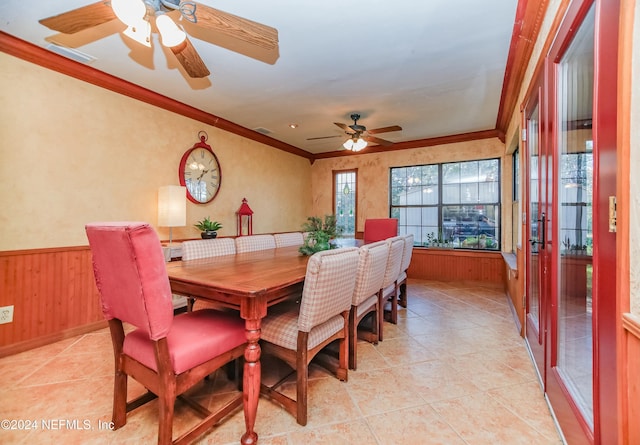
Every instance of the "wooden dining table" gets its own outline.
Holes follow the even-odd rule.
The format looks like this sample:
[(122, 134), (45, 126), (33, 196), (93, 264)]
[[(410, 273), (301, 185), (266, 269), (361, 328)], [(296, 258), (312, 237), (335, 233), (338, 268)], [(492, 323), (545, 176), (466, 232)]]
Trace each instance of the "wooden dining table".
[(178, 261), (167, 263), (167, 270), (172, 292), (213, 302), (222, 306), (239, 310), (239, 314), (245, 321), (247, 344), (244, 355), (243, 400), (246, 430), (241, 439), (242, 444), (256, 444), (258, 436), (254, 429), (261, 382), (260, 346), (259, 341), (261, 334), (261, 321), (267, 313), (268, 307), (290, 298), (301, 295), (309, 257), (300, 254), (297, 246), (272, 249), (185, 261)]

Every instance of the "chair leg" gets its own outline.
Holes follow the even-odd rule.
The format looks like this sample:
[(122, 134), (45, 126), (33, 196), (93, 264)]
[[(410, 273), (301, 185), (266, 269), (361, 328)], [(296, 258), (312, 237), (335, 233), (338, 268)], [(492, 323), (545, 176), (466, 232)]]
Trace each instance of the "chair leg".
[(398, 312), (398, 288), (397, 284), (396, 284), (393, 295), (391, 301), (391, 323), (396, 324), (397, 324)]
[(114, 429), (118, 429), (126, 424), (127, 387), (127, 383), (128, 376), (124, 373), (118, 370), (115, 372), (114, 385), (114, 395), (113, 404), (112, 421), (114, 425)]
[(383, 296), (383, 290), (381, 289), (378, 293), (378, 304), (379, 308), (378, 313), (378, 331), (379, 341), (383, 341), (383, 335), (384, 313), (384, 308), (385, 304)]
[(115, 318), (108, 321), (109, 325), (114, 354), (115, 371), (114, 380), (114, 395), (113, 402), (112, 421), (114, 425), (114, 429), (118, 429), (126, 424), (127, 403), (127, 393), (128, 375), (121, 370), (122, 362), (122, 354), (124, 339), (125, 338), (123, 325), (121, 321)]
[(372, 332), (375, 336), (375, 340), (373, 343), (377, 345), (380, 338), (380, 334), (379, 325), (375, 321), (379, 319), (381, 311), (382, 311), (378, 302), (376, 311), (374, 313), (373, 318), (371, 322), (372, 326)]
[(296, 417), (297, 423), (305, 427), (307, 423), (307, 409), (308, 385), (307, 336), (304, 336), (304, 345), (301, 345), (300, 332), (299, 334), (298, 341), (297, 362), (296, 366), (297, 382), (296, 413)]
[(399, 305), (404, 308), (408, 307), (407, 306), (407, 288), (406, 279), (404, 283), (400, 285), (400, 290)]
[(349, 369), (356, 370), (357, 368), (357, 345), (358, 335), (357, 316), (356, 314), (357, 310), (357, 306), (352, 306), (349, 317)]
[(344, 381), (348, 381), (348, 360), (349, 350), (347, 338), (343, 338), (339, 340), (340, 353), (339, 360), (339, 367), (336, 372), (336, 376), (339, 380)]
[(159, 395), (159, 422), (158, 445), (168, 445), (172, 443), (172, 431), (174, 411), (176, 398), (175, 385), (175, 381), (174, 384), (167, 387), (163, 393)]

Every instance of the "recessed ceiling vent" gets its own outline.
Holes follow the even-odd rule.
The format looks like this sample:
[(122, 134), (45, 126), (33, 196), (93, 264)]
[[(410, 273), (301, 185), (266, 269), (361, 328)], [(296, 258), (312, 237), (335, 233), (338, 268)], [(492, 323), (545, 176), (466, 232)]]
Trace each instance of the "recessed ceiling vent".
[(87, 54), (81, 52), (75, 49), (62, 46), (55, 44), (51, 43), (45, 48), (50, 51), (58, 54), (78, 62), (86, 64), (89, 64), (96, 60), (96, 58)]
[(270, 130), (262, 127), (256, 127), (258, 128), (254, 128), (254, 132), (255, 131), (262, 134), (267, 135), (271, 134), (274, 132)]

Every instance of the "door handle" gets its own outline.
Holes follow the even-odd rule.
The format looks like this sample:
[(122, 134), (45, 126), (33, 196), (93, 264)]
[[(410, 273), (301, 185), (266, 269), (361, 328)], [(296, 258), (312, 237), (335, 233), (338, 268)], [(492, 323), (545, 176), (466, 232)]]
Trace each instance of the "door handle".
[(532, 245), (530, 246), (535, 247), (539, 243), (544, 250), (545, 242), (545, 235), (546, 217), (544, 212), (542, 213), (541, 214), (541, 218), (536, 220), (537, 222), (541, 223), (539, 227), (538, 228), (539, 238), (537, 239), (529, 239), (528, 242)]
[(541, 218), (537, 220), (540, 224), (541, 223), (539, 228), (540, 240), (538, 243), (541, 244), (541, 248), (544, 249), (545, 247), (546, 217), (544, 212), (541, 213)]

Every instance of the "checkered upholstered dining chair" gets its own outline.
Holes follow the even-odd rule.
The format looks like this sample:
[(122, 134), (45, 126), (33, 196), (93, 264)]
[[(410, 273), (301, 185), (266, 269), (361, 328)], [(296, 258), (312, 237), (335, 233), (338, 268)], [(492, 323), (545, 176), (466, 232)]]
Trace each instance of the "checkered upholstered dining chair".
[(379, 325), (378, 330), (379, 336), (379, 340), (383, 341), (383, 328), (385, 317), (385, 307), (388, 302), (390, 305), (390, 321), (395, 324), (397, 323), (398, 289), (397, 282), (402, 264), (402, 260), (405, 242), (403, 236), (397, 236), (385, 240), (389, 245), (390, 250), (382, 284), (381, 292), (379, 294)]
[[(86, 232), (92, 252), (95, 279), (104, 315), (109, 324), (114, 352), (115, 364), (114, 392), (112, 422), (116, 430), (126, 425), (127, 413), (157, 397), (159, 411), (158, 444), (191, 443), (243, 404), (243, 394), (239, 392), (215, 412), (184, 396), (185, 392), (227, 363), (243, 356), (246, 344), (244, 321), (236, 314), (207, 310), (195, 311), (174, 316), (170, 287), (161, 246), (156, 232), (147, 223), (94, 223), (86, 225)], [(172, 442), (174, 407), (177, 396), (184, 398), (203, 419)], [(148, 392), (131, 401), (127, 402), (127, 384), (130, 376), (147, 388)], [(131, 324), (134, 329), (125, 334), (123, 323)]]
[(182, 242), (182, 260), (191, 260), (224, 255), (235, 254), (236, 252), (236, 246), (233, 238), (217, 238), (213, 239), (193, 240)]
[[(186, 261), (226, 255), (236, 254), (236, 249), (235, 240), (232, 238), (216, 238), (214, 239), (208, 239), (184, 241), (182, 244), (182, 260)], [(200, 300), (191, 296), (187, 296), (187, 306), (189, 311), (208, 308), (215, 309), (220, 309), (220, 307), (211, 302)]]
[(397, 282), (399, 296), (398, 301), (399, 305), (405, 308), (407, 307), (407, 271), (411, 261), (414, 242), (414, 234), (408, 234), (403, 236), (405, 244), (404, 245), (402, 261), (400, 272)]
[(287, 376), (270, 387), (262, 384), (261, 393), (280, 404), (296, 418), (298, 424), (307, 425), (308, 373), (309, 363), (321, 350), (334, 341), (338, 341), (339, 351), (337, 368), (335, 372), (338, 379), (346, 381), (348, 377), (348, 319), (355, 284), (359, 253), (358, 248), (349, 247), (318, 252), (310, 257), (307, 266), (302, 296), (299, 305), (286, 303), (272, 307), (262, 323), (261, 345), (264, 354), (277, 357), (289, 365), (296, 372), (296, 400), (276, 390), (288, 380)]
[[(377, 345), (379, 338), (378, 330), (379, 310), (379, 294), (381, 290), (389, 253), (389, 245), (385, 240), (361, 246), (359, 250), (359, 259), (354, 292), (352, 298), (352, 304), (349, 317), (349, 369), (357, 370), (357, 345), (359, 337)], [(358, 325), (368, 314), (371, 318), (371, 332), (364, 332), (358, 329)]]
[(256, 235), (240, 236), (235, 239), (236, 249), (237, 253), (242, 253), (276, 248), (276, 245), (274, 236), (270, 234), (263, 234), (261, 235)]
[(304, 241), (303, 232), (289, 232), (287, 233), (278, 233), (274, 234), (275, 244), (276, 242), (276, 247), (299, 246), (303, 245)]

